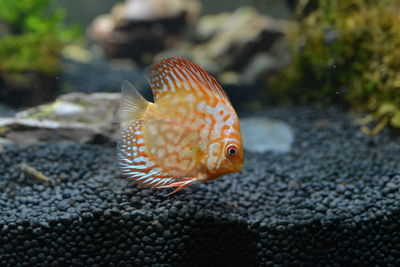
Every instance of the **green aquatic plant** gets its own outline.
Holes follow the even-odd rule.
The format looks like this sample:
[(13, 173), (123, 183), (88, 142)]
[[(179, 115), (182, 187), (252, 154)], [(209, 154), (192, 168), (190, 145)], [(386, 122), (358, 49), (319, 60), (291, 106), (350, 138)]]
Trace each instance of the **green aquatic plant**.
[(8, 1), (0, 1), (0, 72), (14, 72), (33, 71), (42, 73), (48, 75), (53, 75), (60, 72), (60, 61), (61, 49), (64, 44), (78, 38), (80, 33), (76, 26), (68, 27), (64, 25), (65, 12), (60, 9), (52, 9), (52, 0), (10, 0)]
[(61, 52), (64, 45), (76, 39), (80, 36), (80, 30), (75, 26), (66, 26), (64, 22), (65, 14), (63, 10), (53, 8), (53, 0), (9, 0), (0, 2), (0, 97), (4, 101), (17, 105), (27, 105), (36, 104), (48, 99), (53, 95), (57, 85), (57, 81), (54, 77), (60, 74), (61, 70)]
[(51, 35), (46, 35), (24, 34), (22, 35), (11, 35), (6, 38), (0, 39), (0, 58), (2, 59), (0, 62), (0, 72), (9, 73), (29, 71), (34, 71), (42, 73), (46, 75), (57, 75), (60, 71), (61, 68), (60, 59), (61, 46), (58, 40)]
[(67, 27), (64, 22), (65, 16), (66, 15), (64, 10), (59, 8), (53, 8), (53, 0), (10, 0), (6, 1), (0, 1), (0, 21), (2, 25), (0, 32), (0, 36), (11, 34), (24, 34), (51, 35), (62, 43), (73, 41), (80, 35), (80, 29), (76, 26)]
[[(299, 102), (319, 101), (338, 102), (349, 104), (356, 110), (370, 112), (370, 118), (378, 119), (377, 128), (374, 132), (388, 124), (396, 128), (400, 128), (400, 6), (399, 0), (356, 0), (352, 1), (342, 0), (319, 0), (318, 8), (305, 17), (299, 15), (299, 21), (293, 26), (288, 34), (288, 40), (293, 62), (283, 74), (284, 79), (279, 79), (278, 89), (274, 93), (279, 96), (289, 96)], [(302, 14), (299, 6), (297, 13)]]

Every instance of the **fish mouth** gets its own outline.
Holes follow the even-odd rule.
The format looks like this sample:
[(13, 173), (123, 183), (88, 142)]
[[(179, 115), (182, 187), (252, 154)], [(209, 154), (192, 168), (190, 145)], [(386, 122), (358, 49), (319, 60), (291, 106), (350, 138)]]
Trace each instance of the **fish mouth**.
[(228, 173), (239, 172), (242, 170), (243, 166), (243, 164), (237, 165), (233, 163), (233, 162), (226, 158), (223, 158), (221, 164), (221, 171), (226, 174)]
[(244, 164), (243, 163), (239, 165), (237, 167), (237, 172), (242, 171)]
[(232, 164), (234, 171), (232, 172), (238, 172), (242, 171), (243, 167), (243, 163), (239, 165), (234, 165), (232, 162)]

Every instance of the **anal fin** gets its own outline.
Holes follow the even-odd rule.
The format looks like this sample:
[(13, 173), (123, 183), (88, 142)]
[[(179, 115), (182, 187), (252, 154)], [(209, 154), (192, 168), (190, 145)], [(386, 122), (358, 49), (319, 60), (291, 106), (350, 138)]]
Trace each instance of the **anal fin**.
[(156, 187), (157, 188), (167, 188), (176, 187), (176, 189), (175, 190), (171, 192), (166, 195), (167, 196), (174, 194), (179, 191), (185, 188), (191, 184), (192, 183), (196, 181), (196, 179), (194, 178), (186, 178), (169, 184), (168, 185), (164, 185)]

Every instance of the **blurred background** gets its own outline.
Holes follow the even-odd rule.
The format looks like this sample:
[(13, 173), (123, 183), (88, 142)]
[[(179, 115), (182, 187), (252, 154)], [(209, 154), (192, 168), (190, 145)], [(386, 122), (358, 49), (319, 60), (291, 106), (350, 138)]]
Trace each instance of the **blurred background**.
[[(282, 18), (286, 19), (290, 17), (291, 13), (285, 1), (277, 0), (223, 0), (219, 1), (205, 0), (201, 0), (202, 10), (202, 14), (206, 15), (215, 14), (222, 12), (231, 12), (241, 6), (254, 6), (261, 12), (278, 18)], [(67, 12), (66, 22), (71, 23), (78, 23), (84, 26), (88, 26), (97, 15), (109, 12), (114, 5), (121, 2), (120, 0), (108, 0), (110, 1), (102, 0), (101, 1), (95, 0), (84, 0), (79, 2), (64, 0), (56, 0), (55, 2), (57, 6), (63, 7)]]
[[(400, 266), (400, 168), (400, 0), (78, 0), (0, 0), (0, 266), (105, 266), (195, 266)], [(118, 171), (116, 142), (120, 131), (117, 114), (120, 104), (121, 81), (128, 80), (149, 100), (153, 97), (142, 70), (164, 57), (185, 56), (213, 75), (226, 91), (239, 116), (246, 161), (242, 171), (206, 183), (200, 182), (167, 198), (164, 190), (150, 191), (126, 180)], [(132, 176), (149, 183), (154, 170), (138, 165), (138, 170), (149, 173), (143, 176), (132, 167)], [(153, 154), (152, 144), (145, 139), (145, 145)]]
[[(400, 36), (399, 0), (372, 1), (368, 0), (347, 1), (343, 0), (248, 0), (244, 1), (150, 0), (101, 1), (97, 0), (70, 1), (63, 0), (0, 0), (0, 116), (8, 119), (3, 121), (3, 126), (24, 119), (48, 119), (54, 121), (83, 123), (95, 121), (105, 123), (114, 117), (119, 104), (118, 95), (110, 94), (119, 92), (121, 82), (128, 79), (150, 100), (152, 96), (143, 74), (143, 68), (165, 57), (183, 56), (197, 63), (216, 78), (227, 92), (239, 113), (274, 105), (308, 105), (322, 107), (337, 105), (350, 109), (359, 115), (363, 131), (371, 136), (387, 126), (394, 130), (400, 128), (400, 80), (399, 76), (400, 60), (399, 42)], [(108, 108), (103, 110), (95, 104), (102, 100)]]

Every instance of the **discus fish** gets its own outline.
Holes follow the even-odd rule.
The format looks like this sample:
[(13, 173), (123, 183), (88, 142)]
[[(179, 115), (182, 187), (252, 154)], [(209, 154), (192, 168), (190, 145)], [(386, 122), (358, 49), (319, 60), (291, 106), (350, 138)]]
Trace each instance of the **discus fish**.
[(153, 188), (165, 188), (176, 187), (172, 194), (186, 187), (196, 181), (206, 181), (214, 179), (224, 174), (240, 171), (242, 167), (244, 158), (238, 117), (227, 96), (215, 79), (196, 64), (184, 58), (166, 58), (157, 63), (146, 68), (145, 75), (150, 84), (154, 98), (154, 103), (148, 102), (140, 94), (129, 82), (124, 81), (122, 85), (122, 103), (120, 111), (120, 119), (123, 124), (123, 129), (118, 143), (119, 167), (122, 175), (139, 184)]

